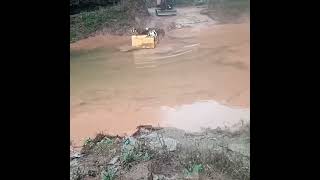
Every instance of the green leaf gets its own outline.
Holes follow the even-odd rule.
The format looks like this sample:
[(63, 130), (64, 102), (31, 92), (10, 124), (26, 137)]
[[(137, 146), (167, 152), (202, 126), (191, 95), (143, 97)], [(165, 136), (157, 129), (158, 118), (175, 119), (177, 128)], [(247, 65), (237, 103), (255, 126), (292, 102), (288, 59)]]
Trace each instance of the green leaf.
[(200, 173), (203, 172), (204, 169), (202, 164), (196, 164), (198, 165), (194, 165), (193, 168), (192, 172), (196, 173)]

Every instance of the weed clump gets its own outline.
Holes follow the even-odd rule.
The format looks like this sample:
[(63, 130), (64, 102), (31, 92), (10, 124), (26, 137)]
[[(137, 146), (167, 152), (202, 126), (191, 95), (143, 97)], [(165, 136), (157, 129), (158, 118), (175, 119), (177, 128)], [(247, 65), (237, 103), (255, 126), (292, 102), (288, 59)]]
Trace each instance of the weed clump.
[(123, 148), (122, 146), (121, 156), (120, 158), (123, 165), (130, 168), (134, 163), (137, 163), (141, 161), (147, 161), (153, 158), (155, 152), (151, 150), (151, 149), (146, 142), (141, 140), (137, 140), (133, 138), (128, 138), (124, 143)]
[(102, 173), (102, 180), (114, 180), (116, 177), (116, 170), (113, 168), (108, 168), (107, 170), (103, 171), (102, 171), (101, 175)]

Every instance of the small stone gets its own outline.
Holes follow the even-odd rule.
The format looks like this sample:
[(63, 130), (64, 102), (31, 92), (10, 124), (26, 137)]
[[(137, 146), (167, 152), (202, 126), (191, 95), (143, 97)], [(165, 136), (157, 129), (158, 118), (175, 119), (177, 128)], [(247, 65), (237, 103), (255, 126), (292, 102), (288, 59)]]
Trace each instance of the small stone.
[(182, 179), (182, 177), (179, 178), (177, 175), (175, 175), (170, 178), (163, 175), (157, 175), (153, 174), (153, 179), (151, 180), (171, 180)]
[(78, 158), (80, 158), (82, 155), (79, 153), (77, 152), (75, 153), (70, 156), (71, 160)]
[(178, 29), (182, 28), (182, 25), (180, 24), (176, 24), (176, 28)]
[(89, 170), (88, 173), (88, 175), (92, 177), (96, 177), (97, 173), (97, 172), (93, 170)]
[(159, 149), (163, 147), (164, 146), (165, 146), (167, 150), (171, 151), (175, 151), (177, 147), (177, 143), (178, 143), (175, 139), (169, 138), (161, 138), (161, 143), (159, 139), (151, 141), (150, 143), (153, 148), (155, 149)]
[(109, 165), (113, 165), (119, 160), (120, 156), (118, 155), (114, 157), (108, 164)]

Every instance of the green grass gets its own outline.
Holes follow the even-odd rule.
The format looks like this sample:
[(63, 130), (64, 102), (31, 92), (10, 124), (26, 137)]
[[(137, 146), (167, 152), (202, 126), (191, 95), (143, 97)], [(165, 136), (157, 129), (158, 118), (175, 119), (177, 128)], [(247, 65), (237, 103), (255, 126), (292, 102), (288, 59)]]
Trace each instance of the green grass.
[(208, 177), (215, 179), (222, 176), (231, 177), (236, 179), (249, 180), (250, 176), (249, 177), (250, 172), (249, 165), (243, 162), (249, 162), (246, 158), (238, 154), (229, 153), (224, 151), (211, 151), (201, 152), (197, 149), (178, 154), (180, 163), (185, 170), (184, 172), (185, 176), (191, 176), (195, 175), (204, 174)]
[(131, 140), (127, 139), (124, 144), (122, 149), (120, 158), (123, 165), (130, 168), (134, 162), (147, 161), (151, 160), (153, 158), (154, 154), (154, 152), (147, 146), (146, 142), (138, 140), (134, 142), (130, 142), (130, 141)]
[(95, 144), (94, 143), (92, 139), (91, 138), (87, 138), (84, 143), (84, 146), (91, 147)]
[(116, 173), (115, 169), (111, 168), (106, 169), (108, 170), (102, 172), (102, 180), (114, 180), (116, 177)]
[(198, 175), (204, 171), (204, 166), (201, 164), (191, 164), (190, 166), (186, 167), (185, 171), (184, 172), (185, 176), (189, 176)]
[(91, 34), (99, 30), (102, 30), (104, 26), (105, 27), (113, 27), (121, 25), (128, 24), (129, 19), (127, 15), (121, 10), (119, 6), (114, 6), (110, 7), (102, 7), (99, 9), (94, 11), (86, 12), (82, 12), (78, 14), (72, 15), (70, 17), (70, 42), (74, 42), (83, 38), (87, 37)]

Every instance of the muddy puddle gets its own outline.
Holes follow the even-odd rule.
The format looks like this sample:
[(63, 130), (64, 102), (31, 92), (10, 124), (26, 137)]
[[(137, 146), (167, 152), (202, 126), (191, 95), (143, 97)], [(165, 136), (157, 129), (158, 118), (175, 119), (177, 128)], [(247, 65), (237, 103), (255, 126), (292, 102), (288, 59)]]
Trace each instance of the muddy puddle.
[(198, 132), (207, 128), (217, 129), (216, 128), (232, 130), (236, 129), (249, 122), (250, 116), (250, 112), (248, 108), (230, 107), (224, 105), (212, 100), (202, 100), (204, 101), (193, 102), (195, 103), (171, 107), (165, 106), (161, 107), (162, 116), (161, 118), (160, 125), (166, 127), (178, 127), (188, 132)]
[[(110, 45), (98, 47), (93, 45), (95, 40), (90, 39), (71, 46), (70, 69), (71, 103), (70, 108), (71, 138), (75, 144), (79, 144), (87, 137), (93, 136), (98, 132), (102, 131), (110, 133), (123, 135), (132, 133), (137, 125), (148, 124), (159, 126), (171, 126), (192, 131), (196, 131), (208, 127), (214, 128), (219, 127), (232, 126), (243, 120), (248, 122), (250, 111), (250, 49), (249, 24), (230, 24), (226, 25), (217, 25), (201, 29), (191, 29), (185, 28), (172, 31), (155, 49), (128, 51), (121, 51), (130, 45), (128, 38), (123, 38), (113, 43), (101, 38), (98, 43)], [(84, 51), (86, 43), (88, 47)]]

